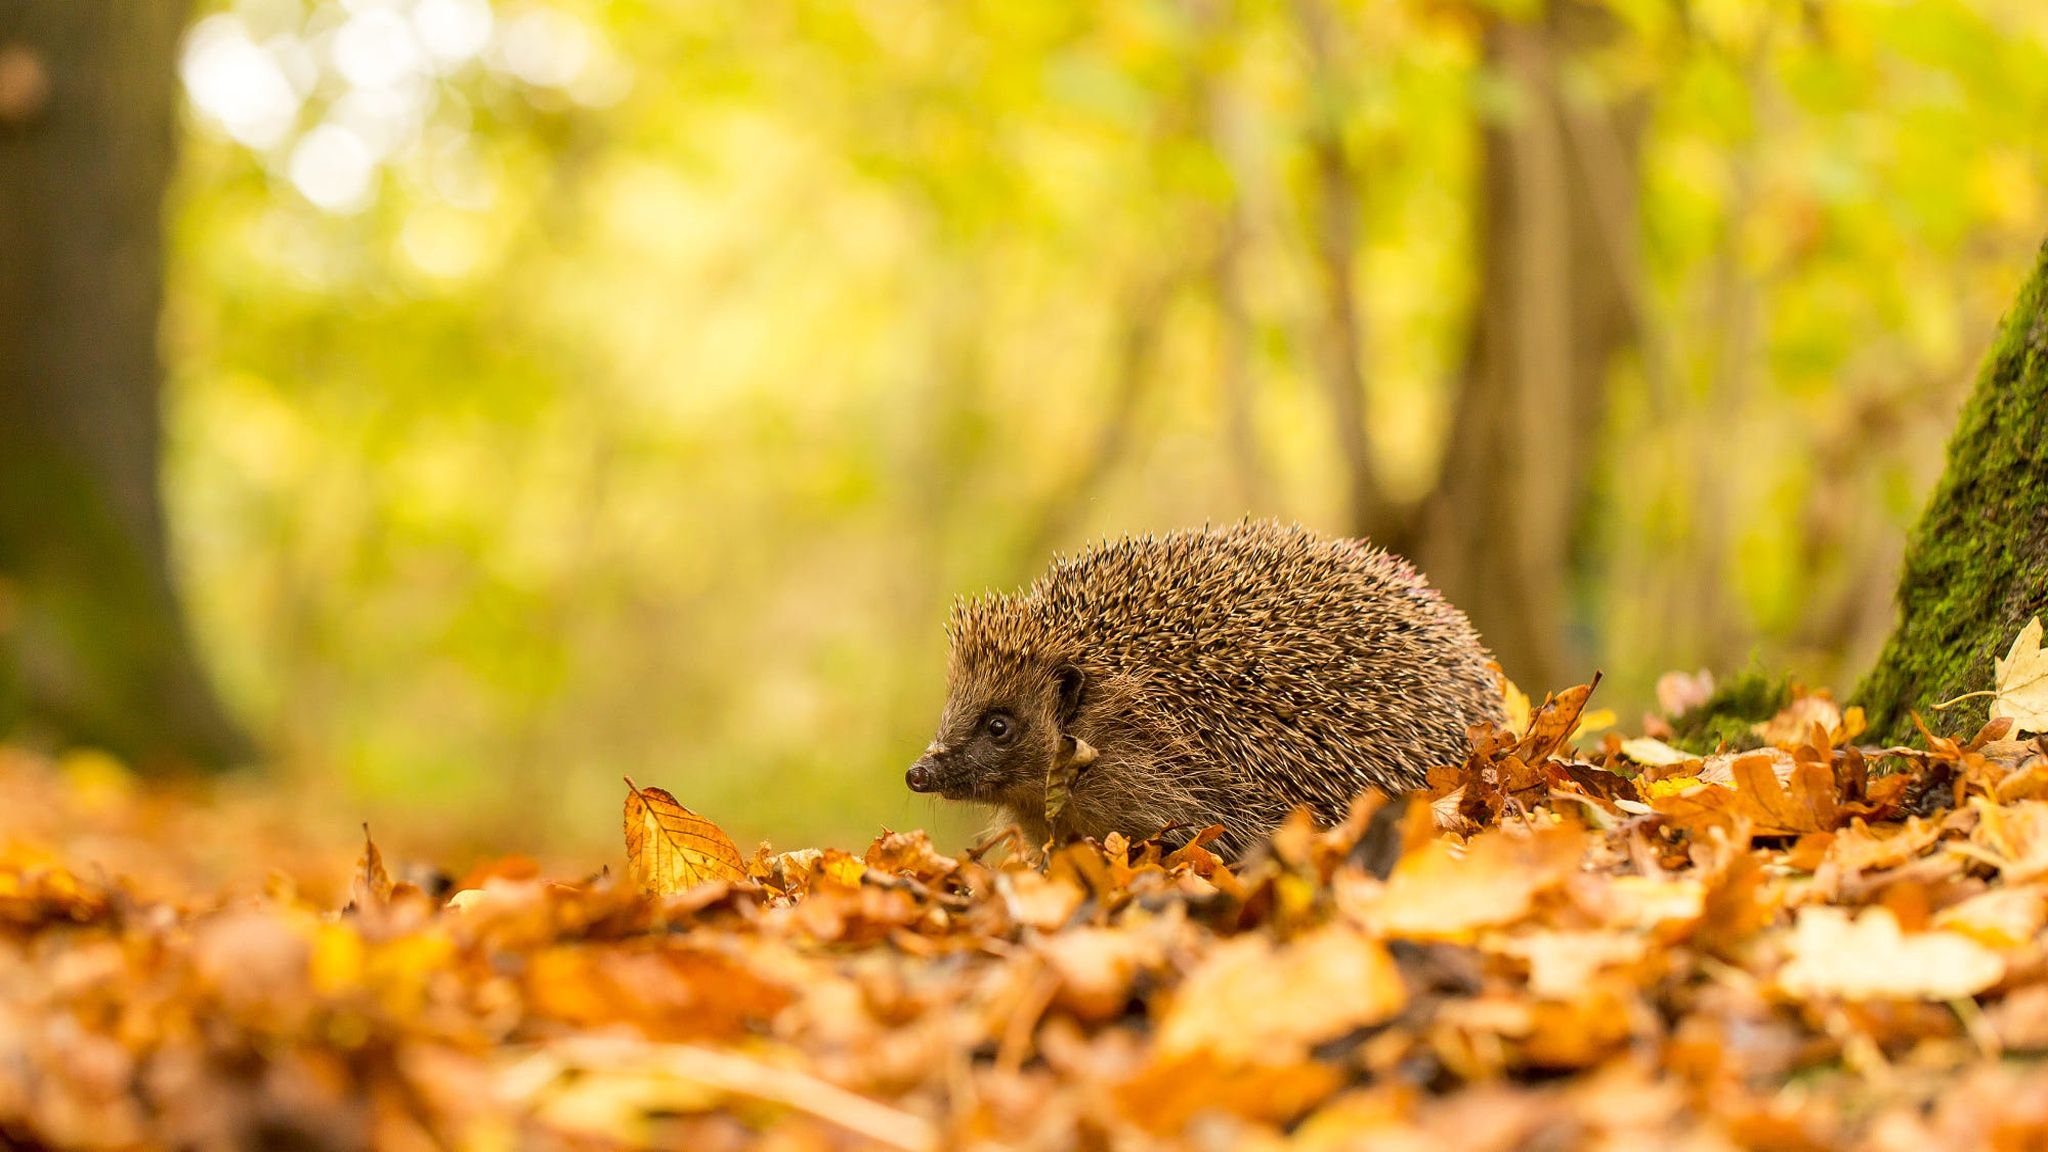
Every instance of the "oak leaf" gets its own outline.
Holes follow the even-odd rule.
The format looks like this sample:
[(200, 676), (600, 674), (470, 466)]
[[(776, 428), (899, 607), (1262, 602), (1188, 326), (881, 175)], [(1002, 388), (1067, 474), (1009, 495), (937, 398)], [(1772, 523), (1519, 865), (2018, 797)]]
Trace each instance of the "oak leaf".
[(629, 871), (643, 891), (653, 895), (671, 895), (710, 881), (742, 882), (748, 878), (745, 861), (731, 838), (717, 825), (683, 806), (668, 791), (655, 787), (641, 788), (628, 779), (629, 792), (624, 808), (624, 830)]

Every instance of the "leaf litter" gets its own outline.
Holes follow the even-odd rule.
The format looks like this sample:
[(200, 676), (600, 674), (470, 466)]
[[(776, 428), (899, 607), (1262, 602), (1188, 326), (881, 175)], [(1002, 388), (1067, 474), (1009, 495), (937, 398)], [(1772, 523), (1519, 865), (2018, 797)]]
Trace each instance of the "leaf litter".
[[(1700, 758), (1586, 724), (1589, 684), (1532, 704), (1510, 729), (1473, 732), (1473, 751), (1394, 820), (1369, 796), (1340, 828), (1317, 829), (1299, 814), (1248, 860), (1224, 862), (1204, 832), (1177, 844), (1127, 839), (944, 852), (920, 832), (885, 832), (862, 849), (742, 853), (716, 824), (661, 789), (627, 784), (624, 869), (554, 879), (520, 856), (482, 864), (445, 892), (367, 834), (358, 856), (263, 823), (237, 802), (159, 794), (95, 763), (0, 752), (0, 1139), (47, 1147), (714, 1148), (1027, 1148), (2018, 1147), (2048, 1131), (2048, 831), (2044, 749), (2003, 716), (1968, 742), (1929, 736), (1926, 748), (1859, 748), (1856, 711), (1803, 695), (1763, 726), (1767, 748)], [(255, 887), (221, 879), (230, 847), (276, 871)], [(1400, 840), (1385, 878), (1367, 868), (1373, 834)]]

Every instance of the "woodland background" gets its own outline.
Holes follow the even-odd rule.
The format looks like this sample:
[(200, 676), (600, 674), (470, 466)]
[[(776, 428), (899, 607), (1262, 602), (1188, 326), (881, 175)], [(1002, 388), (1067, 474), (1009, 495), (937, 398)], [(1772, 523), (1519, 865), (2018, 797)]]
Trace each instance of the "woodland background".
[[(162, 357), (117, 369), (119, 401), (162, 421), (161, 448), (127, 451), (142, 537), (161, 530), (197, 666), (284, 788), (422, 843), (582, 852), (613, 844), (621, 773), (664, 784), (748, 843), (861, 843), (882, 823), (964, 837), (976, 825), (901, 788), (943, 697), (943, 615), (953, 595), (1025, 582), (1050, 554), (1105, 535), (1267, 514), (1374, 537), (1414, 556), (1474, 617), (1518, 683), (1536, 694), (1605, 673), (1600, 702), (1633, 716), (1662, 670), (1765, 665), (1847, 693), (1889, 629), (1899, 555), (1976, 364), (2048, 223), (2048, 9), (2033, 0), (1501, 0), (1147, 0), (1135, 3), (488, 3), (484, 0), (246, 0), (125, 23), (105, 74), (174, 102), (175, 168), (75, 153), (106, 182), (0, 179), (0, 258), (39, 245), (149, 301), (159, 262), (104, 243), (112, 220), (164, 221), (163, 307), (130, 310)], [(37, 741), (68, 732), (142, 761), (153, 751), (44, 709), (33, 566), (0, 564), (0, 728)], [(121, 5), (78, 2), (0, 11), (0, 150), (29, 128), (60, 64), (9, 52), (10, 20), (112, 21)], [(49, 323), (66, 300), (0, 296), (0, 395), (29, 332), (75, 363), (111, 342), (107, 327)]]

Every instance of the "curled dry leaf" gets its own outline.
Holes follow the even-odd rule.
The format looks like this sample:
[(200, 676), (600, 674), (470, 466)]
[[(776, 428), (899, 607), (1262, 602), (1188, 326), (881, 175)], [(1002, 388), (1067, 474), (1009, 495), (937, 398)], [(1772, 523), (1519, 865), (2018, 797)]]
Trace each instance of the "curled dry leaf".
[(385, 865), (380, 851), (371, 836), (369, 828), (366, 822), (363, 826), (364, 850), (357, 863), (351, 885), (354, 905), (359, 908), (383, 905), (391, 899), (395, 886)]
[(1048, 769), (1045, 793), (1044, 815), (1048, 826), (1058, 829), (1060, 819), (1069, 801), (1071, 790), (1082, 772), (1096, 760), (1098, 754), (1090, 744), (1071, 735), (1061, 736), (1061, 750)]
[(729, 836), (719, 826), (689, 810), (662, 788), (640, 788), (628, 779), (629, 793), (625, 802), (624, 829), (629, 870), (640, 889), (654, 895), (672, 895), (709, 881), (744, 882), (747, 878), (746, 862)]

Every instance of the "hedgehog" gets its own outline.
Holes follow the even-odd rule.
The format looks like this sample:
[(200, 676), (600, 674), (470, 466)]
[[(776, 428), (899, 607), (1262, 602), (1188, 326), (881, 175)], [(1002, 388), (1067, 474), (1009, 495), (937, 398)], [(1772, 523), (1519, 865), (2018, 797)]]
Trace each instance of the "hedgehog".
[(1037, 843), (1076, 837), (1182, 835), (1221, 824), (1220, 852), (1240, 857), (1299, 806), (1326, 827), (1343, 819), (1356, 795), (1371, 788), (1395, 795), (1421, 786), (1431, 766), (1461, 762), (1469, 751), (1468, 727), (1503, 721), (1503, 697), (1491, 657), (1468, 621), (1405, 560), (1363, 541), (1326, 537), (1298, 525), (1250, 519), (1233, 525), (1118, 539), (1061, 559), (1023, 592), (956, 601), (949, 623), (948, 693), (935, 738), (905, 774), (910, 790), (993, 806)]

